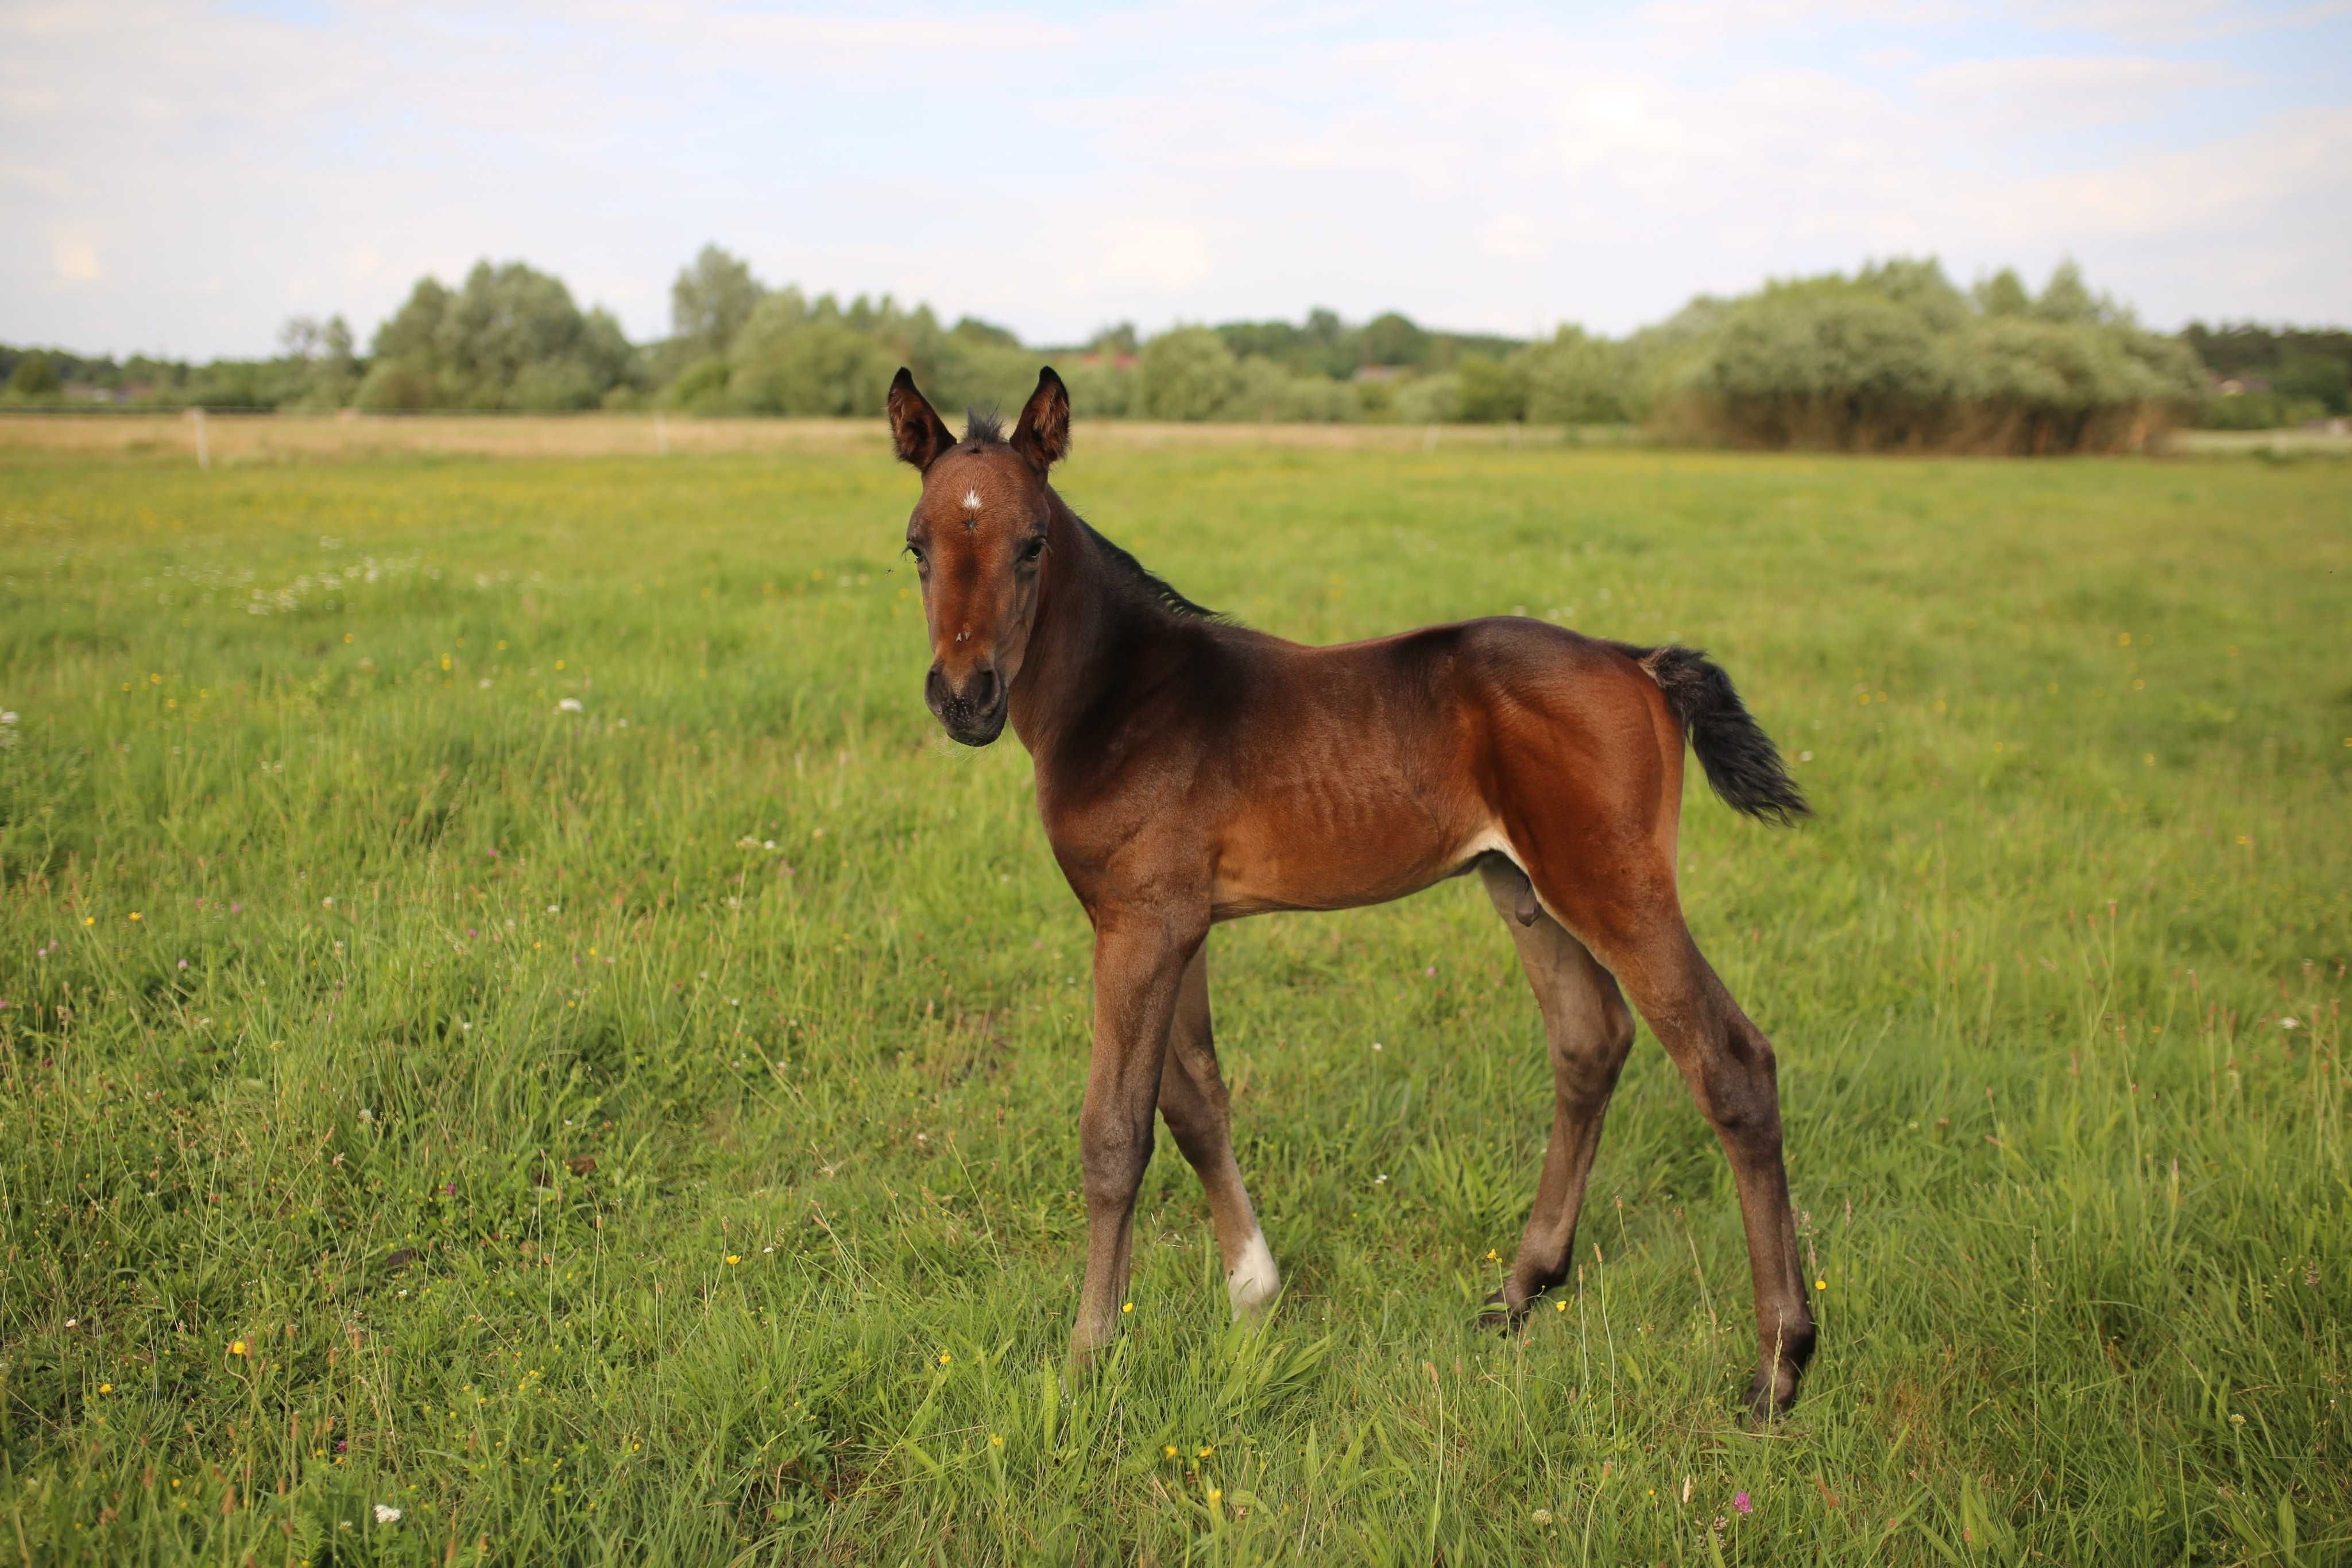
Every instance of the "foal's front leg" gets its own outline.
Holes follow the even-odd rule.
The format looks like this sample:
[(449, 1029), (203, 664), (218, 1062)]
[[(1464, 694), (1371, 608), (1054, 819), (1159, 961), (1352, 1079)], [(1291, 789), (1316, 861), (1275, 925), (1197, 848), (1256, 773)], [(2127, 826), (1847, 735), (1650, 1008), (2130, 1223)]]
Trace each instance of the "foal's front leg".
[(1205, 942), (1193, 956), (1181, 980), (1160, 1092), (1160, 1112), (1202, 1182), (1210, 1207), (1226, 1273), (1230, 1304), (1236, 1318), (1265, 1310), (1279, 1290), (1279, 1274), (1256, 1218), (1231, 1144), (1229, 1097), (1220, 1073), (1213, 1040)]
[(1115, 1332), (1130, 1267), (1133, 1207), (1153, 1145), (1153, 1123), (1181, 977), (1205, 936), (1206, 921), (1176, 923), (1160, 913), (1095, 911), (1094, 1034), (1080, 1131), (1084, 1186), (1088, 1219), (1088, 1253), (1080, 1306), (1070, 1341), (1073, 1364), (1085, 1363), (1108, 1345)]

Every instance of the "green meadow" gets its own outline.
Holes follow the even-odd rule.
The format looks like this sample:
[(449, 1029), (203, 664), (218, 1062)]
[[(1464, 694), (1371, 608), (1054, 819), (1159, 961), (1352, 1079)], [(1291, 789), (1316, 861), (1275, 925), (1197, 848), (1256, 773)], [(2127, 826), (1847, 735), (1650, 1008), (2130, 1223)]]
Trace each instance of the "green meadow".
[(1076, 1128), (1086, 1053), (1088, 933), (1045, 848), (1018, 742), (968, 752), (940, 737), (919, 695), (929, 656), (898, 537), (916, 482), (880, 445), (734, 455), (216, 464), (11, 451), (0, 464), (0, 1563), (2335, 1563), (2352, 1556), (2352, 1179), (2342, 1020), (2352, 929), (2352, 469), (2333, 461), (1926, 461), (1568, 450), (1087, 449), (1060, 476), (1077, 508), (1195, 598), (1287, 637), (1328, 642), (1493, 612), (1712, 651), (1788, 752), (1820, 815), (1793, 831), (1738, 820), (1700, 789), (1685, 802), (1683, 893), (1698, 940), (1780, 1051), (1790, 1172), (1822, 1347), (1793, 1416), (1761, 1432), (1738, 1421), (1754, 1333), (1733, 1186), (1711, 1134), (1645, 1030), (1612, 1109), (1570, 1286), (1508, 1337), (1473, 1329), (1532, 1195), (1550, 1103), (1538, 1017), (1475, 878), (1383, 909), (1223, 926), (1210, 960), (1239, 1155), (1287, 1286), (1264, 1326), (1231, 1327), (1203, 1202), (1167, 1137), (1146, 1179), (1124, 1339), (1091, 1377), (1060, 1375), (1084, 1245)]

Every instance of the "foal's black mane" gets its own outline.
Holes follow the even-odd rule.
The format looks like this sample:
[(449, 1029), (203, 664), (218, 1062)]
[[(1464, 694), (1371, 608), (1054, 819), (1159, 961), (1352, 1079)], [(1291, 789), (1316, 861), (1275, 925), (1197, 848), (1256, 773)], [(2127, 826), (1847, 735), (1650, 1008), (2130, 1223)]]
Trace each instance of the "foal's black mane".
[[(1164, 580), (1143, 566), (1131, 553), (1107, 538), (1065, 505), (1065, 508), (1099, 549), (1104, 559), (1112, 567), (1113, 576), (1151, 605), (1181, 617), (1223, 622), (1228, 618), (1192, 601)], [(968, 408), (963, 445), (1004, 444), (1002, 416), (995, 408)]]
[(1153, 605), (1181, 617), (1224, 623), (1226, 617), (1189, 599), (1177, 589), (1142, 565), (1131, 553), (1108, 538), (1072, 511), (1071, 516), (1098, 549), (1105, 560), (1111, 566), (1114, 576)]

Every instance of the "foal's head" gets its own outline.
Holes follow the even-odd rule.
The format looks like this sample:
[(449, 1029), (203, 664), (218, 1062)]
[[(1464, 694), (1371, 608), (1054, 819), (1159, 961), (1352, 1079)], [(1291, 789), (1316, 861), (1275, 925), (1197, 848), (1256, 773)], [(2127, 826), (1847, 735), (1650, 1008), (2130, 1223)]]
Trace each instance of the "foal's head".
[(1066, 392), (1055, 372), (1046, 367), (1008, 439), (992, 418), (973, 415), (959, 443), (902, 368), (892, 383), (887, 405), (897, 455), (923, 476), (923, 492), (907, 524), (907, 549), (917, 563), (934, 659), (924, 687), (927, 704), (952, 739), (983, 747), (1001, 734), (1036, 610), (1052, 504), (1045, 476), (1068, 449), (1069, 413)]

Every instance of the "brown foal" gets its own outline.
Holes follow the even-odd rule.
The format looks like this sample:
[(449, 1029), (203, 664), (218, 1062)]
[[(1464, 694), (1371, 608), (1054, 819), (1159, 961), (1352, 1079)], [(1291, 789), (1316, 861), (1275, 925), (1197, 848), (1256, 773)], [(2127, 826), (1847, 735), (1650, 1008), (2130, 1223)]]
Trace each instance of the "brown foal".
[(1347, 908), (1396, 899), (1475, 868), (1512, 933), (1545, 1021), (1555, 1082), (1554, 1123), (1530, 1220), (1488, 1321), (1511, 1325), (1570, 1270), (1574, 1232), (1608, 1101), (1635, 1034), (1625, 994), (1650, 1023), (1718, 1134), (1737, 1181), (1750, 1260), (1760, 1361), (1748, 1401), (1759, 1417), (1788, 1407), (1815, 1343), (1788, 1198), (1773, 1051), (1697, 950), (1679, 908), (1675, 873), (1685, 739), (1723, 798), (1745, 813), (1784, 821), (1806, 811), (1802, 798), (1722, 672), (1693, 651), (1607, 643), (1534, 619), (1487, 618), (1336, 647), (1305, 647), (1213, 618), (1079, 519), (1046, 481), (1070, 438), (1066, 392), (1048, 368), (1009, 435), (977, 415), (959, 442), (901, 369), (887, 397), (895, 449), (924, 479), (906, 535), (919, 573), (932, 653), (925, 700), (950, 737), (985, 746), (1010, 722), (1034, 758), (1039, 806), (1054, 854), (1095, 930), (1092, 1049), (1080, 1132), (1089, 1250), (1071, 1353), (1083, 1362), (1109, 1343), (1129, 1273), (1132, 1212), (1160, 1113), (1206, 1188), (1236, 1314), (1264, 1309), (1279, 1282), (1234, 1157), (1212, 1032), (1205, 940), (1213, 924), (1265, 911)]

